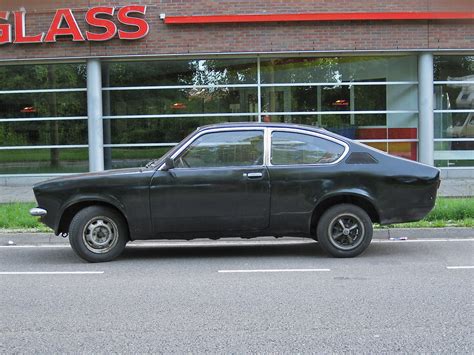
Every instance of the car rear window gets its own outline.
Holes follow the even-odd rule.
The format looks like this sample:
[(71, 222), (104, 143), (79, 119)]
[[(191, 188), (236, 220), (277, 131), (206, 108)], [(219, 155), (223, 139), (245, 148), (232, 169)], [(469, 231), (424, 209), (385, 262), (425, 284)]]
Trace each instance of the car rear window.
[(339, 144), (328, 140), (311, 135), (301, 133), (289, 132), (273, 132), (272, 136), (271, 153), (271, 163), (274, 165), (311, 164), (318, 164), (331, 163), (337, 160), (344, 152), (345, 148)]

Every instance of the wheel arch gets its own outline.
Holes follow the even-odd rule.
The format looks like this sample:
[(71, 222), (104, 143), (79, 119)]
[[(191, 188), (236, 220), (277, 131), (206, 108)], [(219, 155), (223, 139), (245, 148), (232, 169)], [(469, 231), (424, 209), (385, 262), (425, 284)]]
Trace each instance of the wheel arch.
[(107, 207), (116, 211), (121, 215), (125, 222), (127, 226), (129, 234), (130, 236), (130, 229), (127, 217), (121, 205), (114, 202), (98, 198), (90, 197), (88, 198), (83, 198), (74, 200), (67, 203), (63, 209), (63, 211), (57, 225), (55, 232), (57, 234), (68, 233), (70, 224), (74, 216), (81, 210), (87, 207), (94, 206), (100, 206)]
[(354, 192), (341, 192), (326, 197), (318, 202), (313, 211), (310, 224), (310, 230), (312, 235), (315, 235), (317, 225), (321, 217), (326, 210), (338, 204), (346, 203), (355, 205), (363, 209), (369, 216), (373, 223), (380, 223), (380, 214), (373, 200), (368, 196), (366, 194)]

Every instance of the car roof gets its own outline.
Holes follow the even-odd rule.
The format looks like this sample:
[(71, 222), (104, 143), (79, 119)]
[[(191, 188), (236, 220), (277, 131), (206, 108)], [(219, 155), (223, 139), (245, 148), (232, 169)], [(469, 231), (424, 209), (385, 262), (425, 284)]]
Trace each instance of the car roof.
[(298, 129), (314, 131), (326, 134), (331, 133), (323, 128), (316, 126), (305, 125), (301, 124), (283, 123), (278, 123), (256, 122), (227, 122), (225, 123), (220, 123), (202, 126), (197, 129), (199, 131), (220, 128), (243, 128), (241, 127), (249, 128), (247, 127), (263, 128), (267, 127), (272, 128), (287, 128), (292, 129), (298, 128)]

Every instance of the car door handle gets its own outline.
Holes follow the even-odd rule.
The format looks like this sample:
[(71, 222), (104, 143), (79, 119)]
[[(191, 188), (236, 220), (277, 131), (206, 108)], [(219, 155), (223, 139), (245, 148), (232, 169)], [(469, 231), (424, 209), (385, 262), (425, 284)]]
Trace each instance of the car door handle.
[(258, 179), (263, 177), (263, 173), (259, 172), (253, 172), (249, 173), (244, 173), (243, 176), (249, 179)]

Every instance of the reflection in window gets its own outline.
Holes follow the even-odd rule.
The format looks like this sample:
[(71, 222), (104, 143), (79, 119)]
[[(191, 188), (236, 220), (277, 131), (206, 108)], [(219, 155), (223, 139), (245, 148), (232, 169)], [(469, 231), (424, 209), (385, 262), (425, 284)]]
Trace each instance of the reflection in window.
[(243, 131), (237, 132), (233, 131), (227, 132), (211, 133), (205, 134), (194, 141), (176, 160), (176, 167), (181, 168), (210, 167), (243, 166), (263, 165), (263, 131)]
[[(382, 111), (387, 110), (387, 88), (385, 84), (379, 85), (349, 85), (327, 86), (294, 86), (262, 87), (262, 112), (299, 112), (322, 111)], [(392, 91), (397, 90), (397, 99), (407, 100), (403, 95), (411, 95), (412, 85), (398, 85)], [(409, 109), (410, 104), (406, 103), (404, 108)], [(381, 79), (373, 79), (372, 81), (381, 81)], [(412, 109), (416, 110), (416, 106)]]
[(257, 62), (255, 58), (239, 59), (168, 60), (137, 62), (125, 62), (103, 63), (103, 82), (105, 87), (146, 86), (191, 85), (218, 85), (241, 84), (253, 84), (257, 82)]
[[(474, 165), (474, 142), (468, 140), (474, 138), (474, 56), (434, 56), (434, 68), (435, 80), (449, 82), (445, 84), (435, 84), (436, 110), (446, 110), (447, 112), (435, 112), (434, 131), (435, 139), (448, 139), (445, 141), (441, 141), (435, 142), (435, 150), (434, 155), (436, 167), (465, 167)], [(456, 112), (456, 110), (462, 110), (465, 112)]]
[(0, 174), (25, 174), (48, 173), (72, 173), (87, 172), (89, 169), (88, 154), (88, 148), (62, 149), (64, 148), (56, 149), (28, 149), (0, 150)]
[(274, 132), (272, 135), (271, 158), (272, 165), (310, 164), (317, 164), (330, 163), (335, 161), (344, 153), (344, 147), (336, 143), (314, 136), (304, 134), (285, 132)]
[(462, 77), (472, 75), (474, 74), (474, 56), (459, 56), (448, 55), (444, 56), (434, 56), (434, 80), (439, 81), (444, 81), (449, 80), (455, 77)]
[(231, 117), (214, 117), (160, 118), (115, 119), (108, 119), (104, 120), (104, 132), (111, 132), (111, 135), (104, 134), (104, 140), (106, 144), (120, 144), (143, 143), (178, 143), (184, 138), (198, 127), (206, 125), (229, 122), (234, 122), (255, 121), (257, 116), (233, 116)]
[(349, 86), (343, 85), (345, 86), (323, 87), (322, 90), (322, 111), (350, 111), (351, 106), (350, 103), (350, 91)]
[(74, 88), (86, 88), (86, 64), (29, 64), (27, 65), (14, 65), (0, 66), (0, 90), (26, 90)]
[(416, 80), (417, 66), (416, 56), (396, 56), (392, 57), (384, 56), (348, 56), (344, 57), (310, 57), (261, 59), (261, 80), (263, 84), (274, 83), (333, 83), (359, 81), (369, 80), (374, 77), (387, 78), (387, 81)]
[(449, 141), (447, 142), (435, 142), (434, 149), (435, 167), (470, 167), (474, 166), (474, 141)]
[(293, 112), (314, 111), (318, 111), (318, 93), (317, 95), (318, 90), (316, 86), (304, 86), (298, 87), (295, 86), (291, 87), (262, 87), (262, 112)]
[(474, 116), (474, 112), (466, 113), (464, 112), (460, 113), (449, 112), (445, 113), (435, 113), (435, 138), (474, 138), (474, 127), (472, 123)]
[(87, 116), (86, 92), (77, 92), (59, 93), (54, 92), (50, 93), (20, 94), (10, 94), (0, 95), (0, 118), (24, 118), (78, 116)]
[(217, 113), (253, 113), (257, 112), (257, 88), (240, 88), (236, 89), (230, 88), (194, 88), (192, 89), (141, 90), (125, 91), (112, 91), (104, 96), (104, 101), (110, 100), (110, 102), (105, 104), (110, 107), (110, 115), (147, 115)]
[(36, 121), (14, 122), (4, 122), (0, 123), (0, 146), (15, 146), (56, 145), (87, 144), (87, 120), (57, 121)]
[(125, 147), (116, 147), (112, 148), (106, 148), (110, 150), (110, 161), (107, 161), (108, 159), (106, 155), (105, 163), (109, 165), (106, 169), (115, 169), (137, 167), (144, 166), (152, 160), (158, 159), (168, 152), (172, 147)]

